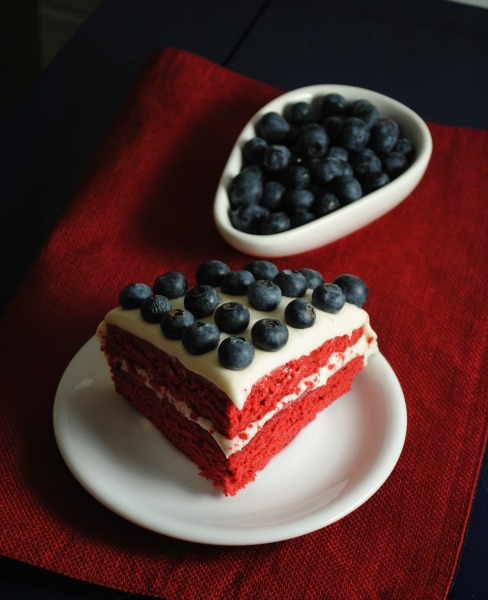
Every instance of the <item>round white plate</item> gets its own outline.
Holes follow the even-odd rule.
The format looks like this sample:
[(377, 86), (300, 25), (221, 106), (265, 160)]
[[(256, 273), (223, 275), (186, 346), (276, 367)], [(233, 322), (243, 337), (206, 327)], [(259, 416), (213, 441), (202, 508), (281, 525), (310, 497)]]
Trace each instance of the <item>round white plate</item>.
[(59, 449), (67, 465), (77, 479), (97, 500), (124, 518), (150, 530), (188, 541), (221, 545), (245, 545), (267, 543), (289, 539), (323, 528), (355, 510), (374, 494), (390, 475), (400, 455), (405, 440), (407, 417), (403, 393), (394, 372), (382, 355), (372, 356), (367, 367), (356, 377), (352, 391), (325, 410), (258, 474), (256, 480), (234, 497), (225, 497), (198, 473), (197, 467), (172, 446), (153, 426), (114, 391), (105, 360), (99, 349), (98, 342), (94, 336), (77, 353), (61, 378), (54, 402), (54, 430)]

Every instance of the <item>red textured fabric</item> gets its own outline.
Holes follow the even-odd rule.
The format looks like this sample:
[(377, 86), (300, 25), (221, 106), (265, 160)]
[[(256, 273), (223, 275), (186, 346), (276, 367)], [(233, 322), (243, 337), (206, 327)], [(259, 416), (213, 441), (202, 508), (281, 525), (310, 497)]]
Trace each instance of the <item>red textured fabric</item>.
[(235, 269), (249, 258), (228, 247), (217, 234), (210, 211), (219, 176), (235, 137), (254, 110), (280, 92), (185, 52), (169, 49), (152, 57), (96, 155), (79, 190), (14, 299), (0, 325), (0, 360), (2, 395), (0, 406), (1, 454), (0, 540), (2, 554), (91, 582), (171, 599), (192, 598), (437, 598), (446, 595), (456, 566), (487, 435), (486, 378), (487, 219), (486, 201), (488, 132), (431, 125), (435, 151), (425, 178), (406, 202), (373, 224), (325, 248), (296, 257), (274, 261), (280, 266), (309, 266), (331, 277), (343, 272), (355, 272), (369, 283), (370, 295), (367, 306), (383, 352), (397, 374), (405, 392), (409, 417), (406, 444), (398, 465), (384, 486), (362, 507), (330, 527), (293, 540), (254, 547), (211, 547), (175, 540), (143, 530), (110, 513), (77, 484), (58, 454), (52, 430), (52, 405), (57, 384), (71, 357), (94, 332), (101, 317), (115, 302), (120, 286), (173, 268), (191, 273), (202, 259), (221, 258)]

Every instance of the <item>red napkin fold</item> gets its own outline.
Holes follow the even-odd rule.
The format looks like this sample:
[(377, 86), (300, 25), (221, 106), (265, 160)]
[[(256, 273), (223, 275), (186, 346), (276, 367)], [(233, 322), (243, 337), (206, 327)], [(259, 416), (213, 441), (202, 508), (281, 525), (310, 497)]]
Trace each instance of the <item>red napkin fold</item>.
[(184, 51), (169, 49), (152, 56), (92, 162), (81, 187), (23, 283), (0, 324), (0, 363), (2, 387), (0, 422), (2, 456), (0, 522), (1, 552), (5, 555), (76, 578), (132, 592), (170, 598), (437, 598), (447, 594), (461, 546), (487, 436), (486, 392), (487, 287), (487, 213), (484, 195), (487, 178), (488, 132), (431, 125), (434, 144), (432, 162), (423, 181), (403, 204), (376, 222), (338, 242), (300, 256), (275, 260), (277, 266), (310, 267), (322, 271), (327, 279), (345, 271), (359, 274), (370, 286), (368, 309), (383, 352), (398, 376), (405, 393), (409, 417), (406, 445), (396, 469), (381, 489), (359, 509), (330, 527), (293, 540), (254, 547), (212, 547), (175, 540), (144, 530), (116, 516), (91, 497), (73, 478), (57, 451), (52, 428), (52, 407), (56, 387), (71, 357), (92, 334), (107, 310), (116, 304), (118, 289), (132, 280), (152, 281), (158, 274), (175, 268), (191, 275), (201, 261), (217, 257), (237, 269), (250, 259), (222, 242), (211, 219), (213, 196), (228, 153), (243, 124), (262, 105), (280, 92)]

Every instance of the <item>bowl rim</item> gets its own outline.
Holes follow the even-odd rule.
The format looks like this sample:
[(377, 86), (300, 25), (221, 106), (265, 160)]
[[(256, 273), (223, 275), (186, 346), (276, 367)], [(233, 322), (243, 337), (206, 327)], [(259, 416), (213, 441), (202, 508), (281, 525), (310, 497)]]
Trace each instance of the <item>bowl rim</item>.
[[(341, 84), (316, 84), (295, 89), (281, 94), (258, 109), (241, 130), (228, 157), (218, 183), (213, 206), (213, 215), (215, 224), (221, 236), (233, 247), (247, 254), (265, 257), (276, 257), (293, 255), (315, 249), (331, 243), (360, 228), (347, 225), (348, 220), (355, 215), (359, 215), (353, 220), (362, 222), (361, 228), (387, 213), (408, 197), (423, 177), (431, 158), (433, 146), (430, 130), (424, 120), (413, 110), (399, 101), (383, 94), (366, 88)], [(270, 111), (283, 112), (287, 105), (303, 100), (310, 101), (330, 93), (339, 93), (349, 101), (364, 99), (372, 101), (379, 109), (382, 117), (394, 117), (404, 132), (406, 130), (416, 149), (415, 159), (406, 171), (386, 186), (364, 196), (355, 202), (306, 224), (277, 234), (265, 235), (252, 234), (240, 231), (233, 226), (229, 217), (229, 202), (227, 194), (227, 187), (230, 181), (239, 171), (242, 166), (242, 147), (245, 142), (256, 135), (254, 127), (261, 116)], [(327, 234), (321, 239), (320, 233), (327, 228)]]

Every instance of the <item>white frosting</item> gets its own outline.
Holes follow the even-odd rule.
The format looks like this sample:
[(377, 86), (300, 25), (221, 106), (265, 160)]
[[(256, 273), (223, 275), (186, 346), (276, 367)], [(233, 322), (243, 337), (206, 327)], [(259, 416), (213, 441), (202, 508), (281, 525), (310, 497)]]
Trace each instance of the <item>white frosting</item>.
[[(368, 313), (354, 305), (348, 303), (336, 314), (329, 314), (316, 308), (316, 322), (311, 328), (298, 329), (288, 326), (289, 336), (287, 344), (280, 350), (270, 353), (256, 348), (254, 360), (251, 365), (240, 371), (229, 370), (220, 365), (216, 350), (200, 355), (192, 355), (186, 351), (180, 340), (170, 340), (164, 337), (158, 324), (150, 324), (143, 320), (138, 309), (127, 310), (117, 307), (108, 313), (99, 328), (102, 332), (105, 322), (114, 325), (137, 336), (178, 359), (186, 368), (208, 379), (223, 391), (240, 410), (253, 385), (260, 379), (276, 368), (290, 361), (305, 356), (328, 340), (351, 332), (359, 328), (363, 329), (364, 346), (362, 352), (366, 358), (377, 351), (376, 335), (370, 326)], [(219, 291), (220, 303), (231, 301), (245, 304), (249, 309), (251, 317), (249, 325), (245, 332), (237, 335), (250, 339), (251, 326), (258, 320), (267, 317), (280, 319), (285, 323), (284, 312), (286, 306), (293, 298), (284, 297), (276, 311), (263, 312), (255, 310), (249, 303), (246, 296), (232, 296), (224, 294)], [(173, 308), (183, 308), (183, 297), (171, 301)], [(213, 316), (198, 319), (204, 321), (213, 321)], [(221, 333), (221, 340), (229, 335)], [(310, 300), (310, 290), (305, 297)]]

